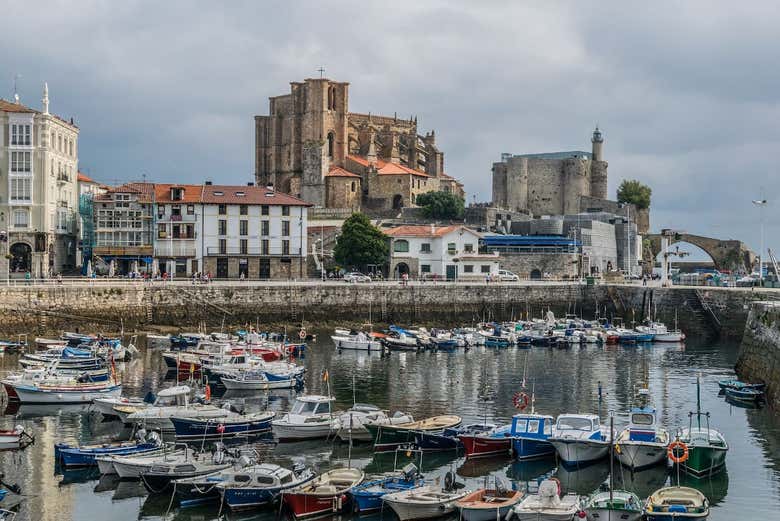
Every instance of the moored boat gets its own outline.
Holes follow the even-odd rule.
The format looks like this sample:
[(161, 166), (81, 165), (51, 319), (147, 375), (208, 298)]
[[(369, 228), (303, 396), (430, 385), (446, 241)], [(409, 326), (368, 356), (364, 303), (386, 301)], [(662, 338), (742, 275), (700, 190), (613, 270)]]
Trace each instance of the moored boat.
[(600, 423), (598, 415), (584, 414), (563, 414), (558, 416), (553, 434), (547, 439), (553, 446), (563, 462), (570, 465), (595, 461), (605, 457), (609, 451), (609, 440), (604, 428)]
[(472, 493), (468, 490), (448, 491), (429, 485), (417, 488), (385, 495), (383, 500), (396, 514), (401, 521), (407, 521), (419, 519), (429, 519), (444, 516), (455, 511), (457, 501)]
[(331, 409), (334, 398), (320, 395), (303, 395), (298, 396), (290, 412), (279, 418), (272, 421), (273, 430), (276, 438), (280, 441), (290, 441), (322, 438), (327, 437), (339, 430), (339, 422), (338, 418)]
[(347, 441), (351, 438), (354, 441), (372, 441), (371, 433), (366, 428), (367, 424), (383, 425), (387, 424), (394, 425), (412, 422), (415, 419), (410, 415), (397, 411), (392, 416), (374, 405), (357, 403), (348, 410), (343, 413), (339, 416), (339, 427), (337, 435), (342, 441)]
[(512, 451), (512, 438), (511, 431), (512, 425), (505, 425), (507, 426), (498, 427), (487, 432), (460, 433), (458, 437), (466, 453), (466, 458), (471, 458), (486, 457), (500, 455), (511, 455)]
[(159, 436), (155, 433), (150, 433), (148, 437), (140, 430), (136, 441), (120, 442), (90, 445), (72, 446), (62, 443), (55, 444), (55, 459), (65, 468), (97, 466), (96, 458), (100, 456), (119, 455), (136, 455), (147, 454), (159, 449), (161, 445)]
[(388, 494), (418, 488), (424, 486), (424, 481), (420, 475), (416, 466), (410, 463), (400, 471), (365, 481), (352, 489), (351, 494), (354, 502), (353, 509), (360, 514), (381, 509), (383, 502), (383, 497)]
[(462, 449), (463, 445), (460, 439), (461, 434), (465, 435), (492, 432), (496, 427), (494, 424), (470, 424), (470, 425), (446, 428), (440, 432), (422, 431), (418, 431), (414, 433), (414, 441), (416, 446), (423, 451), (445, 451)]
[(668, 521), (692, 519), (706, 519), (709, 514), (709, 501), (701, 492), (693, 488), (677, 486), (670, 486), (657, 490), (647, 498), (644, 509), (646, 520), (651, 521)]
[(616, 490), (611, 492), (607, 491), (598, 492), (590, 496), (583, 504), (583, 509), (587, 517), (588, 521), (638, 521), (642, 518), (643, 510), (640, 500), (636, 494), (622, 490)]
[(512, 446), (516, 459), (523, 460), (542, 458), (555, 454), (555, 448), (549, 441), (555, 421), (552, 416), (537, 414), (532, 412), (513, 415), (511, 431), (512, 441)]
[(67, 384), (57, 383), (49, 383), (44, 380), (40, 382), (14, 384), (13, 388), (21, 403), (56, 404), (89, 403), (96, 398), (105, 397), (115, 397), (121, 395), (122, 385), (111, 381), (84, 384), (75, 382)]
[[(696, 384), (697, 402), (697, 412), (689, 412), (689, 427), (682, 430), (679, 437), (679, 443), (684, 445), (684, 453), (675, 463), (679, 464), (683, 471), (697, 478), (708, 476), (722, 469), (725, 465), (726, 456), (729, 448), (724, 436), (718, 430), (710, 428), (709, 421), (710, 413), (701, 411), (700, 386), (700, 377), (697, 376)], [(702, 425), (702, 416), (706, 422)]]
[(629, 425), (619, 433), (616, 439), (615, 452), (620, 463), (632, 469), (639, 469), (666, 462), (667, 456), (667, 448), (670, 441), (669, 433), (657, 425), (657, 416), (655, 409), (647, 407), (631, 409)]
[(461, 424), (462, 420), (460, 416), (452, 415), (440, 415), (413, 422), (395, 425), (379, 424), (380, 425), (367, 424), (366, 427), (371, 434), (374, 441), (374, 451), (379, 452), (393, 450), (400, 445), (414, 442), (415, 432), (420, 432), (439, 433), (448, 428), (454, 428)]
[[(575, 494), (567, 494), (561, 497), (560, 482), (554, 479), (546, 479), (539, 484), (537, 493), (526, 495), (524, 499), (511, 510), (511, 515), (519, 521), (571, 521), (580, 510), (580, 498)], [(510, 520), (510, 514), (505, 518)]]
[(460, 511), (460, 517), (465, 521), (493, 521), (497, 519), (504, 519), (509, 511), (523, 499), (524, 495), (524, 491), (499, 488), (493, 489), (487, 489), (483, 488), (471, 493), (456, 501), (456, 506)]
[(350, 468), (339, 468), (327, 472), (302, 485), (285, 492), (282, 496), (283, 501), (289, 508), (295, 518), (311, 517), (324, 514), (345, 512), (349, 506), (349, 492), (364, 479), (364, 473), (358, 469)]
[(31, 444), (35, 441), (34, 437), (25, 430), (23, 426), (17, 425), (13, 430), (0, 430), (0, 450), (11, 449), (19, 449), (24, 448)]
[(729, 398), (736, 400), (748, 402), (757, 402), (763, 399), (764, 393), (758, 390), (749, 388), (738, 389), (734, 388), (725, 388), (725, 395)]
[(256, 413), (222, 418), (187, 418), (171, 417), (170, 420), (174, 427), (176, 439), (182, 439), (227, 438), (241, 436), (257, 436), (271, 431), (272, 427), (271, 423), (275, 415), (275, 412), (260, 412)]

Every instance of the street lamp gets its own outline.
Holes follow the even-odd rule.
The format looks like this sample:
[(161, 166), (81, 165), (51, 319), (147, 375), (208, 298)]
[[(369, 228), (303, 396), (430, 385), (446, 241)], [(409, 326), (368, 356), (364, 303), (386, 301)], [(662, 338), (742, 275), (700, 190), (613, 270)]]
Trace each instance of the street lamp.
[(763, 261), (764, 239), (764, 233), (763, 210), (768, 201), (765, 198), (760, 200), (752, 200), (752, 203), (759, 208), (760, 234), (760, 249), (758, 258), (759, 280), (759, 285), (763, 287)]

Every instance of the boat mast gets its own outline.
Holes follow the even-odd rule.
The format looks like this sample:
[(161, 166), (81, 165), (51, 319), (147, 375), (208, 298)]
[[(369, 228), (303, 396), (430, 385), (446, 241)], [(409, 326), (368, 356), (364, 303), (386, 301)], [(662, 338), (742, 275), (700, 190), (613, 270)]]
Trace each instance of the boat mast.
[(697, 388), (697, 422), (699, 430), (701, 430), (701, 407), (700, 384), (700, 374), (697, 374), (697, 378), (696, 382)]
[(610, 509), (613, 507), (613, 499), (614, 477), (614, 412), (610, 411), (610, 445), (609, 449), (610, 471), (609, 498)]

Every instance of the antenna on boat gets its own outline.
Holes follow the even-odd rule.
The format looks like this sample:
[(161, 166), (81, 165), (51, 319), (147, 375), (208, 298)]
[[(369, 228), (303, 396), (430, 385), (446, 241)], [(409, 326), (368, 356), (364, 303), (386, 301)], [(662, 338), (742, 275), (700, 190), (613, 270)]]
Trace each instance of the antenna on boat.
[(614, 411), (609, 411), (610, 419), (610, 447), (609, 452), (610, 468), (609, 499), (610, 507), (613, 503), (614, 475)]
[(700, 383), (700, 373), (696, 376), (697, 394), (697, 421), (699, 430), (701, 430), (701, 406)]
[(532, 384), (531, 404), (531, 414), (535, 414), (535, 380)]
[[(353, 404), (353, 408), (356, 404), (356, 390), (355, 375), (353, 371), (352, 378)], [(350, 422), (352, 418), (351, 414), (350, 413)]]

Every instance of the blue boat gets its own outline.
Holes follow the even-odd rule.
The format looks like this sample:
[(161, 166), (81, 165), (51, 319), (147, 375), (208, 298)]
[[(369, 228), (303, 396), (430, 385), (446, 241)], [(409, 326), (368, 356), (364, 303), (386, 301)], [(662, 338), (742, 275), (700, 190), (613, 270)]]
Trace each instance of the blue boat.
[(761, 383), (748, 383), (742, 382), (738, 380), (719, 380), (718, 383), (720, 389), (724, 391), (730, 388), (733, 389), (743, 390), (744, 389), (750, 389), (758, 391), (764, 391), (767, 384)]
[(751, 388), (744, 388), (740, 389), (734, 388), (726, 388), (725, 391), (726, 396), (733, 399), (741, 401), (752, 402), (756, 402), (762, 399), (764, 395), (762, 391)]
[[(269, 463), (264, 463), (231, 472), (226, 471), (223, 475), (223, 479), (215, 487), (221, 496), (224, 503), (233, 511), (250, 509), (259, 507), (273, 503), (286, 491), (300, 486), (312, 480), (316, 477), (310, 469), (298, 466), (291, 470)], [(177, 494), (181, 483), (177, 482)]]
[(547, 457), (555, 454), (555, 448), (549, 443), (548, 439), (552, 433), (552, 428), (554, 424), (554, 417), (547, 415), (540, 415), (532, 412), (528, 414), (523, 413), (514, 415), (510, 432), (513, 440), (512, 447), (518, 460), (523, 460)]
[(274, 411), (244, 415), (234, 418), (217, 418), (205, 419), (172, 417), (171, 421), (174, 427), (177, 439), (227, 438), (239, 436), (257, 436), (271, 431), (272, 427), (271, 422), (275, 415)]
[(148, 441), (139, 442), (135, 441), (129, 442), (112, 443), (74, 447), (63, 443), (59, 443), (55, 444), (55, 461), (59, 462), (62, 467), (67, 468), (96, 466), (97, 463), (95, 458), (99, 456), (116, 455), (139, 455), (160, 449), (160, 441), (156, 434), (150, 434)]
[(409, 490), (421, 487), (425, 484), (417, 468), (414, 464), (410, 463), (404, 467), (401, 471), (392, 475), (364, 482), (352, 489), (350, 493), (354, 501), (354, 509), (360, 513), (364, 513), (381, 509), (383, 504), (383, 496), (387, 494)]
[(488, 336), (485, 340), (485, 347), (492, 347), (503, 348), (508, 347), (512, 344), (508, 338), (497, 336)]
[(5, 497), (6, 496), (8, 491), (5, 489), (0, 489), (0, 502), (2, 502)]
[(431, 338), (432, 347), (437, 350), (444, 351), (454, 351), (458, 348), (458, 344), (457, 340), (453, 339), (443, 339)]
[(447, 428), (439, 433), (435, 432), (419, 431), (414, 432), (414, 438), (416, 446), (423, 451), (445, 451), (463, 449), (463, 444), (459, 438), (460, 435), (487, 432), (494, 430), (496, 426), (492, 424), (472, 424), (462, 427), (455, 427)]
[(196, 347), (200, 341), (200, 338), (197, 336), (179, 335), (171, 336), (170, 340), (171, 344), (171, 349), (186, 349), (190, 347)]

